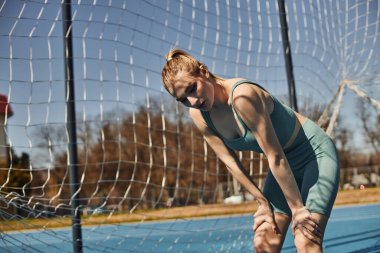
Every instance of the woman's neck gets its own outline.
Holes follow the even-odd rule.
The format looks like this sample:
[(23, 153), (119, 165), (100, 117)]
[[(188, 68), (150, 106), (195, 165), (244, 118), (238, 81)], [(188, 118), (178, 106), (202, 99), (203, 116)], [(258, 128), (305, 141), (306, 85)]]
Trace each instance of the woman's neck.
[(226, 80), (225, 79), (217, 78), (215, 79), (214, 88), (214, 107), (218, 108), (219, 107), (223, 107), (227, 105), (228, 105), (228, 101), (229, 97), (227, 90), (226, 84)]

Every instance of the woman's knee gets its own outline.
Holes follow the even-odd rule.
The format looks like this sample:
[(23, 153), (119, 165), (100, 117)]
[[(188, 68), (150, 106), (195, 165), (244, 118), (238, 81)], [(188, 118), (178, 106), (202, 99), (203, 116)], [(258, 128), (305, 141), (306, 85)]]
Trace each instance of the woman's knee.
[(256, 251), (256, 252), (260, 253), (267, 252), (280, 252), (281, 247), (282, 245), (282, 241), (281, 236), (275, 234), (267, 231), (260, 231), (256, 233), (255, 232), (254, 241), (254, 247)]
[(320, 231), (321, 232), (320, 237), (318, 240), (316, 238), (315, 242), (305, 236), (301, 231), (297, 229), (295, 232), (294, 237), (294, 242), (297, 249), (297, 252), (322, 252), (322, 244), (326, 226), (328, 221), (328, 217), (324, 215), (316, 213), (311, 214), (314, 220), (316, 220), (319, 225)]
[(298, 232), (300, 233), (296, 233), (294, 239), (294, 243), (298, 252), (300, 253), (305, 252), (322, 252), (322, 248), (321, 244), (315, 242), (305, 236), (299, 231)]
[(290, 221), (289, 217), (283, 214), (274, 213), (274, 216), (278, 230), (276, 234), (267, 223), (262, 224), (256, 231), (254, 235), (254, 240), (253, 242), (256, 252), (280, 252), (284, 240), (287, 232)]

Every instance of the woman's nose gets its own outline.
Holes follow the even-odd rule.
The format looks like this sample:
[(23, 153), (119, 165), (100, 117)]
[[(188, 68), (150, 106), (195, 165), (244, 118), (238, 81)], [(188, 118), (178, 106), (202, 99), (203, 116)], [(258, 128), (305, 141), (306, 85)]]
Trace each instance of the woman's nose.
[(188, 100), (191, 106), (197, 106), (198, 102), (199, 99), (194, 97), (188, 97)]

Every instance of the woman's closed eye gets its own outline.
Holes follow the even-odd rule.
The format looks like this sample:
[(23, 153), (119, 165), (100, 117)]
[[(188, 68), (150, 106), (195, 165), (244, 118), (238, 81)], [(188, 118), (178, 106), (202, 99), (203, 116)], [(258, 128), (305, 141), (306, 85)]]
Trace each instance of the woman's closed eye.
[(178, 98), (177, 101), (182, 103), (185, 104), (188, 102), (187, 96), (191, 95), (195, 93), (197, 89), (197, 83), (194, 83), (187, 87), (186, 92), (185, 91), (186, 96), (181, 98)]
[(197, 89), (197, 85), (198, 84), (194, 83), (190, 86), (189, 93), (189, 94), (193, 94), (196, 90)]

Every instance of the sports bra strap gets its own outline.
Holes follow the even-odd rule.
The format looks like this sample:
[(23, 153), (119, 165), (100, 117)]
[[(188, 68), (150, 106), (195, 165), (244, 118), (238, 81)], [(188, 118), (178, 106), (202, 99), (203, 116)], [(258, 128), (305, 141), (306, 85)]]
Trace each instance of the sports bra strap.
[(271, 96), (273, 100), (273, 96), (264, 88), (258, 84), (255, 83), (249, 80), (245, 79), (242, 80), (238, 81), (237, 81), (233, 86), (231, 90), (230, 96), (231, 106), (234, 113), (237, 117), (239, 121), (246, 129), (246, 130), (250, 130), (250, 129), (246, 124), (241, 118), (239, 114), (236, 111), (234, 107), (233, 98), (233, 93), (236, 87), (240, 85), (240, 84), (247, 83), (252, 84), (267, 92), (271, 95)]
[(256, 86), (270, 94), (265, 88), (258, 84), (251, 81), (247, 79), (244, 79), (240, 80), (235, 83), (234, 84), (231, 91), (230, 95), (232, 98), (233, 92), (237, 86), (238, 86), (243, 83), (247, 83), (252, 84)]

